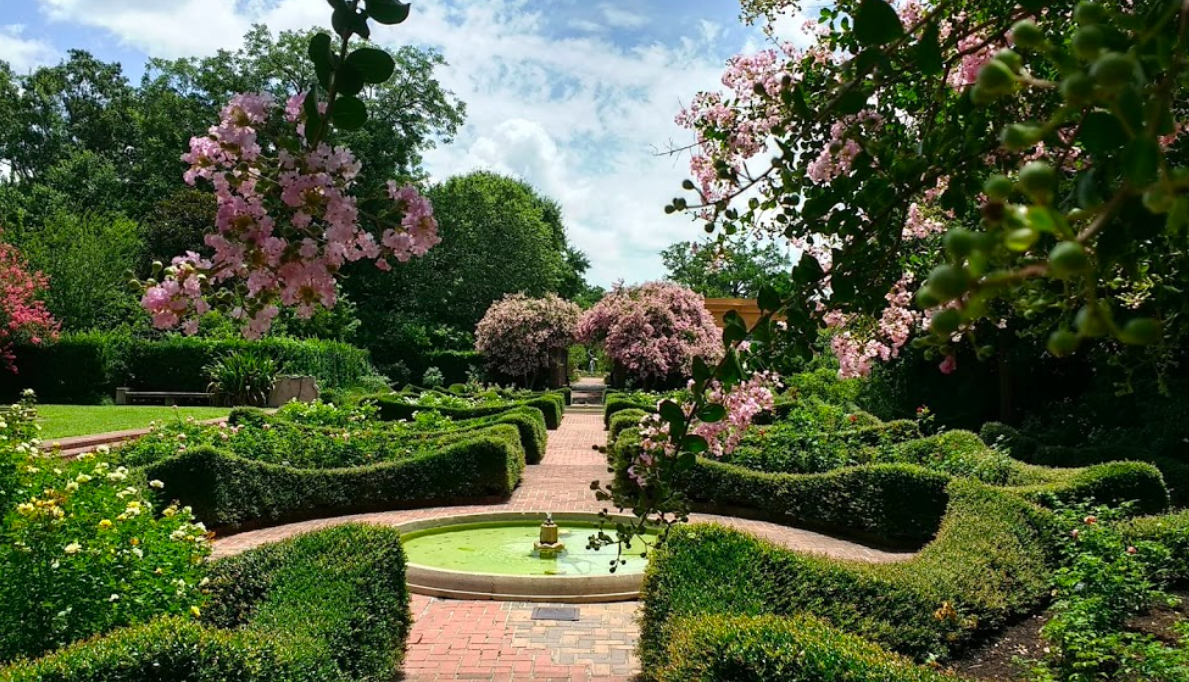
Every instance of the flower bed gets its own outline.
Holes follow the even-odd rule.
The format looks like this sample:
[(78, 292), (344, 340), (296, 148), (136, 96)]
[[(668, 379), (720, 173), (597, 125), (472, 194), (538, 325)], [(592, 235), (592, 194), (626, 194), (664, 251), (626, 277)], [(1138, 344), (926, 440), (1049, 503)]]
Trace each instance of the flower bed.
[(215, 563), (207, 590), (211, 593), (200, 618), (167, 617), (76, 644), (34, 661), (22, 662), (0, 671), (0, 680), (7, 682), (140, 682), (147, 680), (306, 682), (329, 680), (376, 681), (393, 679), (398, 673), (411, 622), (405, 576), (405, 561), (399, 533), (391, 529), (351, 524), (302, 535)]

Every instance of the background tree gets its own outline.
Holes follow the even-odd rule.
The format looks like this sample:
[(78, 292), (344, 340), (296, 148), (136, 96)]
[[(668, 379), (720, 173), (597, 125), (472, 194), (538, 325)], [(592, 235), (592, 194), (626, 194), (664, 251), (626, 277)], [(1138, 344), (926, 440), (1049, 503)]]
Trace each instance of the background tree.
[(476, 328), (476, 350), (483, 355), (487, 367), (496, 376), (513, 377), (524, 387), (537, 388), (549, 377), (549, 372), (559, 360), (564, 362), (565, 353), (574, 340), (574, 334), (581, 312), (578, 306), (553, 294), (540, 298), (532, 298), (519, 294), (511, 294), (494, 303), (488, 310)]
[(687, 287), (706, 298), (755, 298), (764, 286), (783, 288), (787, 282), (791, 263), (787, 251), (774, 241), (755, 242), (743, 237), (710, 239), (701, 242), (684, 241), (675, 243), (660, 253), (667, 271), (666, 279)]

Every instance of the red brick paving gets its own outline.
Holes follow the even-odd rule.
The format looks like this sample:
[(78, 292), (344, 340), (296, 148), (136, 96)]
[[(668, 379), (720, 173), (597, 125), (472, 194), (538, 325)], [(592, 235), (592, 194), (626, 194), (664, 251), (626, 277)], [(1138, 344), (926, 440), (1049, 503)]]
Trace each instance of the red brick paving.
[[(414, 626), (409, 640), (404, 680), (422, 682), (443, 680), (627, 682), (638, 671), (634, 650), (637, 639), (634, 602), (579, 605), (580, 618), (578, 622), (531, 621), (532, 603), (450, 600), (413, 595)], [(302, 532), (349, 522), (366, 522), (392, 526), (412, 520), (493, 511), (600, 511), (603, 507), (589, 488), (590, 481), (608, 477), (604, 457), (592, 447), (606, 440), (600, 412), (572, 410), (566, 414), (559, 429), (550, 433), (546, 456), (541, 464), (528, 467), (521, 483), (508, 502), (495, 505), (474, 505), (353, 515), (296, 523), (234, 535), (215, 541), (215, 556), (227, 556)], [(794, 549), (865, 562), (895, 561), (906, 554), (881, 551), (809, 531), (764, 522), (695, 513), (690, 520), (719, 522), (749, 532)]]

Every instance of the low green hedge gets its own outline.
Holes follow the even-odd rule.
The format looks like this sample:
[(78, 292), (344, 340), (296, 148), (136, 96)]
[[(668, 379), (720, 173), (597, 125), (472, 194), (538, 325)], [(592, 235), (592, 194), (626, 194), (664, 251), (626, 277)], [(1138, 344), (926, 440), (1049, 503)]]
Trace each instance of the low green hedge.
[(658, 682), (718, 682), (724, 680), (745, 680), (753, 682), (956, 682), (958, 678), (913, 664), (911, 660), (888, 652), (877, 645), (841, 631), (818, 618), (801, 615), (785, 618), (773, 616), (730, 616), (714, 615), (683, 617), (666, 646), (664, 665), (651, 675)]
[(1130, 542), (1149, 541), (1160, 543), (1170, 550), (1169, 558), (1157, 568), (1157, 574), (1166, 582), (1183, 586), (1189, 584), (1189, 510), (1177, 513), (1162, 515), (1138, 517), (1122, 523), (1122, 533)]
[(209, 602), (200, 621), (168, 617), (67, 647), (36, 661), (19, 663), (0, 671), (3, 682), (169, 682), (179, 680), (195, 682), (383, 682), (397, 677), (411, 623), (400, 533), (393, 529), (351, 524), (302, 535), (217, 562), (213, 567)]
[(1040, 465), (1055, 467), (1078, 467), (1120, 460), (1128, 460), (1149, 462), (1161, 471), (1173, 505), (1177, 507), (1189, 507), (1189, 463), (1168, 457), (1158, 455), (1141, 448), (1129, 446), (1100, 446), (1082, 447), (1048, 446), (1012, 427), (998, 422), (987, 422), (980, 431), (980, 435), (987, 444), (1000, 444), (1008, 449), (1013, 458)]
[(433, 410), (457, 420), (471, 419), (499, 414), (520, 407), (531, 407), (539, 409), (544, 417), (547, 429), (554, 430), (559, 427), (564, 411), (564, 399), (560, 393), (547, 393), (531, 399), (503, 404), (481, 405), (470, 407), (429, 407), (406, 403), (404, 394), (398, 394), (371, 396), (378, 406), (380, 418), (391, 421), (412, 419), (418, 411)]
[(609, 446), (614, 444), (622, 433), (628, 429), (634, 428), (639, 426), (641, 420), (647, 416), (651, 412), (636, 408), (631, 408), (618, 411), (612, 416), (608, 425), (608, 431), (607, 442)]
[(643, 610), (640, 652), (644, 671), (663, 670), (668, 660), (667, 643), (679, 636), (687, 616), (794, 616), (806, 614), (824, 618), (838, 628), (919, 660), (950, 655), (981, 636), (1036, 608), (1049, 595), (1051, 571), (1057, 559), (1047, 544), (1053, 530), (1051, 514), (1011, 493), (966, 479), (955, 479), (948, 487), (949, 506), (937, 538), (909, 561), (881, 564), (841, 561), (789, 550), (722, 526), (700, 524), (676, 528), (662, 546), (654, 550), (642, 590)]
[(302, 469), (251, 460), (222, 449), (198, 447), (143, 467), (146, 477), (163, 481), (172, 496), (193, 508), (195, 515), (209, 526), (233, 528), (346, 513), (433, 505), (463, 501), (488, 501), (508, 498), (518, 483), (526, 460), (517, 427), (501, 423), (436, 450), (406, 459), (350, 468)]
[(624, 410), (638, 410), (653, 414), (656, 410), (655, 406), (641, 401), (630, 393), (616, 392), (608, 392), (604, 398), (604, 427), (610, 429), (612, 417), (617, 413)]

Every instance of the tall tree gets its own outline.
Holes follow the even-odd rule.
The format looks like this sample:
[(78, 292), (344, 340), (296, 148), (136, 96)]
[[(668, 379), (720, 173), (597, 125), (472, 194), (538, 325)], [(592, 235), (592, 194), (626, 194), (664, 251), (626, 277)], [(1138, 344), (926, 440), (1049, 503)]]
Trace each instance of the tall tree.
[(791, 264), (789, 257), (775, 241), (755, 242), (745, 239), (719, 238), (700, 242), (686, 241), (675, 243), (661, 252), (662, 258), (668, 272), (666, 279), (685, 286), (706, 298), (755, 298), (765, 285), (778, 287), (787, 280)]

